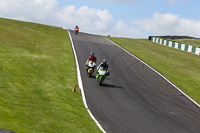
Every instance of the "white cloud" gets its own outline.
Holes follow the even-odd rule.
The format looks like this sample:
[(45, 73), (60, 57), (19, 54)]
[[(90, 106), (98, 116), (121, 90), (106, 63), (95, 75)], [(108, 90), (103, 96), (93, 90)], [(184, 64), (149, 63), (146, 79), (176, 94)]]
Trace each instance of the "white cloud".
[(153, 16), (153, 18), (137, 20), (136, 19), (132, 21), (132, 24), (139, 26), (139, 27), (147, 32), (151, 33), (153, 35), (186, 35), (200, 38), (200, 20), (196, 20), (181, 18), (177, 15), (169, 14), (171, 13), (162, 14), (158, 12), (156, 12)]
[(108, 31), (108, 35), (114, 36), (117, 37), (123, 37), (136, 38), (140, 38), (145, 37), (141, 35), (143, 35), (139, 30), (129, 27), (126, 23), (121, 20), (120, 19), (113, 29), (109, 32)]
[(166, 0), (166, 2), (172, 5), (176, 4), (175, 3), (175, 1), (173, 0)]
[[(177, 4), (175, 3), (177, 2), (174, 0), (166, 0), (167, 3), (173, 5)], [(191, 0), (178, 0), (180, 1), (176, 1), (178, 2), (187, 2)]]
[(85, 6), (78, 8), (72, 5), (70, 5), (63, 7), (59, 7), (58, 5), (58, 1), (56, 0), (0, 0), (0, 17), (10, 18), (15, 19), (34, 22), (52, 25), (57, 26), (61, 26), (72, 29), (76, 26), (74, 25), (79, 25), (81, 31), (99, 33), (107, 31), (109, 31), (111, 26), (113, 23), (112, 17), (108, 10), (102, 10), (90, 8), (86, 6)]
[(4, 17), (19, 18), (23, 18), (27, 20), (44, 20), (49, 17), (53, 10), (54, 11), (55, 11), (57, 7), (57, 1), (55, 0), (1, 0), (0, 3), (0, 15)]
[(109, 1), (121, 3), (134, 2), (139, 0), (95, 0), (98, 1)]
[[(0, 17), (2, 17), (20, 20), (33, 22), (63, 27), (71, 29), (74, 29), (75, 25), (79, 26), (81, 32), (87, 32), (95, 34), (99, 34), (104, 35), (111, 34), (111, 36), (128, 37), (141, 37), (141, 33), (137, 30), (130, 27), (124, 22), (120, 19), (116, 25), (115, 25), (111, 15), (107, 9), (102, 10), (98, 9), (90, 8), (87, 6), (83, 6), (79, 8), (76, 8), (76, 7), (72, 5), (68, 5), (63, 7), (58, 6), (58, 1), (56, 0), (0, 0)], [(128, 1), (135, 1), (133, 0), (125, 0)], [(121, 1), (119, 0), (115, 0), (119, 2)]]
[(191, 1), (189, 0), (181, 0), (179, 1), (186, 2)]
[(75, 25), (79, 25), (80, 29), (80, 30), (88, 32), (93, 32), (93, 33), (97, 32), (101, 32), (106, 31), (110, 29), (110, 27), (113, 23), (112, 17), (108, 10), (102, 10), (90, 8), (86, 6), (81, 7), (78, 9), (77, 10), (75, 6), (70, 5), (65, 7), (60, 11), (55, 14), (55, 19), (57, 22), (58, 20), (61, 25), (65, 25), (69, 27), (74, 27)]
[[(121, 2), (121, 3), (125, 3), (125, 2), (134, 2), (138, 0), (110, 0), (110, 1), (113, 1), (113, 2)], [(109, 0), (108, 0), (109, 1)]]

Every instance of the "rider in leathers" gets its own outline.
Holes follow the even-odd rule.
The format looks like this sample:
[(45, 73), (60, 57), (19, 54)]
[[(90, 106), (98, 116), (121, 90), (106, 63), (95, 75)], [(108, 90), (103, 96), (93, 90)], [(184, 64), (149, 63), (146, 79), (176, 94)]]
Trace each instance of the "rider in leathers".
[(76, 29), (79, 30), (78, 24), (77, 26), (76, 24), (75, 31)]
[(77, 25), (74, 30), (75, 34), (77, 32), (78, 34), (79, 30), (79, 27)]
[(109, 76), (110, 75), (107, 62), (106, 60), (103, 60), (103, 62), (101, 62), (97, 68), (97, 73), (100, 67), (102, 67), (106, 69), (107, 73), (106, 77), (107, 76)]
[(86, 63), (86, 71), (88, 68), (88, 64), (90, 60), (95, 62), (95, 65), (97, 60), (96, 57), (95, 58), (94, 53), (91, 53), (91, 54), (87, 60)]

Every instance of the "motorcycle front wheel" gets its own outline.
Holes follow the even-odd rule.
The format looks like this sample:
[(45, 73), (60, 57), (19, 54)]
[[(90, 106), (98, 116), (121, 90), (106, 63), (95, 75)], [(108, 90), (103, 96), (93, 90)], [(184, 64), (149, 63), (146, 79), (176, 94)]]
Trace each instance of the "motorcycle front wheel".
[(103, 78), (101, 76), (98, 81), (99, 86), (101, 86), (103, 81)]

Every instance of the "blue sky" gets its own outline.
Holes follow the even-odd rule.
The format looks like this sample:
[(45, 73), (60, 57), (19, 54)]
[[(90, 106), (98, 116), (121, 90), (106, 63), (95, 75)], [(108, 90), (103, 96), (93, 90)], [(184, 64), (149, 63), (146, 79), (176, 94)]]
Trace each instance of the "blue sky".
[(197, 0), (187, 0), (183, 1), (179, 0), (170, 0), (173, 2), (171, 3), (166, 0), (134, 0), (127, 2), (126, 1), (122, 2), (114, 2), (115, 0), (112, 1), (110, 0), (64, 0), (57, 0), (59, 1), (59, 5), (62, 6), (73, 5), (79, 8), (83, 6), (87, 6), (91, 8), (104, 10), (102, 9), (108, 9), (113, 16), (114, 20), (123, 19), (126, 21), (129, 21), (134, 18), (138, 19), (145, 18), (150, 18), (156, 12), (167, 13), (178, 14), (182, 17), (191, 18), (199, 18), (200, 16), (196, 14), (198, 14), (199, 13), (193, 14), (196, 8), (196, 12), (200, 11), (198, 5), (199, 7), (200, 2)]
[(0, 0), (0, 17), (20, 20), (39, 23), (68, 28), (73, 29), (75, 25), (79, 25), (80, 31), (95, 34), (116, 36), (117, 37), (142, 38), (146, 38), (150, 35), (186, 35), (200, 38), (200, 16), (199, 14), (200, 10), (199, 6), (200, 2), (199, 0)]

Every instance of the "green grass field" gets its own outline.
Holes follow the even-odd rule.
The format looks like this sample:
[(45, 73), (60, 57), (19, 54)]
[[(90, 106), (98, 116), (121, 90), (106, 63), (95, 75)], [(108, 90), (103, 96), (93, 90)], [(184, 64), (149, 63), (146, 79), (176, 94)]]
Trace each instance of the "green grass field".
[(89, 115), (83, 104), (81, 96), (79, 91), (72, 93), (73, 84), (77, 84), (76, 69), (73, 53), (67, 31), (61, 28), (44, 25), (11, 20), (0, 18), (0, 94), (0, 128), (13, 130), (18, 133), (78, 133), (101, 132)]
[(199, 47), (200, 47), (200, 39), (174, 39), (176, 40), (171, 40), (174, 41), (179, 42), (185, 44), (194, 46)]
[(184, 44), (191, 45), (196, 47), (200, 47), (200, 39), (169, 39), (161, 38), (165, 40), (173, 41)]
[[(0, 86), (0, 128), (9, 129), (19, 133), (74, 133), (96, 133), (101, 132), (89, 115), (83, 104), (79, 90), (74, 93), (71, 92), (74, 84), (77, 84), (76, 70), (74, 58), (72, 51), (70, 42), (67, 31), (61, 28), (44, 25), (11, 20), (0, 18)], [(145, 39), (111, 38), (109, 38), (135, 55), (150, 65), (164, 75), (196, 101), (200, 104), (200, 56), (154, 43)]]
[(136, 56), (141, 59), (155, 69), (162, 74), (171, 81), (178, 87), (187, 94), (193, 99), (200, 104), (200, 56), (192, 53), (186, 52), (176, 49), (154, 43), (146, 39), (132, 39), (124, 38), (106, 37), (108, 38), (132, 53)]

